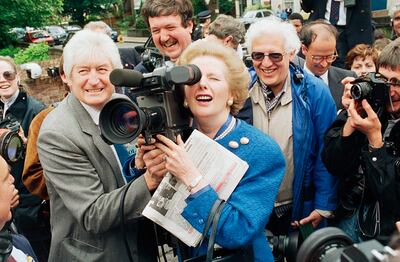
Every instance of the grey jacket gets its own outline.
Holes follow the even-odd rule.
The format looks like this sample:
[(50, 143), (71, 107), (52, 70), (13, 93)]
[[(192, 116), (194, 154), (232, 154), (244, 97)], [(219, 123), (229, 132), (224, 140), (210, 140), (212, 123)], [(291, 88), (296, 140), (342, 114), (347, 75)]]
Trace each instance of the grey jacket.
[[(52, 237), (49, 261), (128, 261), (128, 256), (125, 248), (121, 226), (122, 221), (120, 211), (122, 196), (127, 187), (120, 172), (116, 158), (110, 146), (102, 140), (99, 128), (94, 124), (93, 120), (74, 95), (70, 94), (47, 116), (42, 125), (39, 136), (38, 145), (39, 157), (43, 167), (51, 205), (51, 219)], [(150, 239), (149, 243), (138, 249), (138, 244), (146, 243), (152, 235), (152, 231), (140, 236), (137, 232), (142, 229), (139, 223), (145, 222), (141, 215), (143, 209), (151, 197), (143, 176), (136, 179), (127, 191), (124, 208), (125, 212), (125, 219), (128, 229), (125, 231), (134, 261), (155, 261), (154, 243)]]

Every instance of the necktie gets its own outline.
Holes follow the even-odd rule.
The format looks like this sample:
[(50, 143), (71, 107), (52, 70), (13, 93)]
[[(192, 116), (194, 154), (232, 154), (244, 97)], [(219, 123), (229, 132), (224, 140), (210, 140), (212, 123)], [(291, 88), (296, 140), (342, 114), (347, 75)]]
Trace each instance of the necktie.
[(331, 0), (330, 20), (329, 20), (332, 25), (336, 25), (339, 19), (339, 13), (340, 1), (335, 0)]

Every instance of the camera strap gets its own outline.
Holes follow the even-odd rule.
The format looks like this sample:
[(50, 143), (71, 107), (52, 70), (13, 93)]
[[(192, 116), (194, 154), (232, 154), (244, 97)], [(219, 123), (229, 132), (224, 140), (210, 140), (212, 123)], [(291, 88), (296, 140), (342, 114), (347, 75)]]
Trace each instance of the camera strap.
[(372, 205), (367, 206), (365, 202), (365, 186), (362, 191), (362, 195), (357, 217), (357, 225), (360, 232), (364, 237), (372, 239), (377, 237), (380, 233), (380, 208), (379, 201), (377, 201)]

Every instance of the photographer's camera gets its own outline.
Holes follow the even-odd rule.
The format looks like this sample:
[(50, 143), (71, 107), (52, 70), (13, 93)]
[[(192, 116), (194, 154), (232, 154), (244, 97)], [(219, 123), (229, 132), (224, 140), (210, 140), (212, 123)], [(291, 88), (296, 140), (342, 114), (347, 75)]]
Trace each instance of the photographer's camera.
[(375, 112), (381, 111), (384, 109), (389, 97), (389, 86), (385, 78), (381, 74), (377, 73), (370, 73), (365, 76), (357, 79), (352, 82), (353, 85), (350, 90), (351, 95), (353, 99), (360, 102), (365, 98), (371, 106)]

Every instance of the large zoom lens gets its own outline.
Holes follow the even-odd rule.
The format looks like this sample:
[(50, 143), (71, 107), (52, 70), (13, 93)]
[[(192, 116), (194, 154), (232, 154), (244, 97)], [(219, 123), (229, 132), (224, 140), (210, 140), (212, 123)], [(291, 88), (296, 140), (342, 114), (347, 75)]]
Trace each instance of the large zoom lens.
[(366, 98), (369, 97), (372, 91), (372, 86), (367, 82), (361, 82), (353, 85), (350, 90), (351, 95), (353, 99), (360, 101), (364, 99), (368, 99)]
[(18, 134), (14, 132), (9, 131), (5, 131), (0, 137), (0, 153), (3, 158), (9, 163), (13, 163), (17, 161), (22, 158), (24, 149), (22, 140)]
[(104, 137), (109, 144), (123, 144), (128, 143), (135, 139), (139, 134), (148, 129), (153, 130), (161, 130), (163, 126), (165, 117), (164, 111), (161, 107), (145, 108), (139, 108), (137, 105), (127, 98), (118, 98), (112, 100), (105, 105), (100, 114), (99, 126), (103, 137)]

